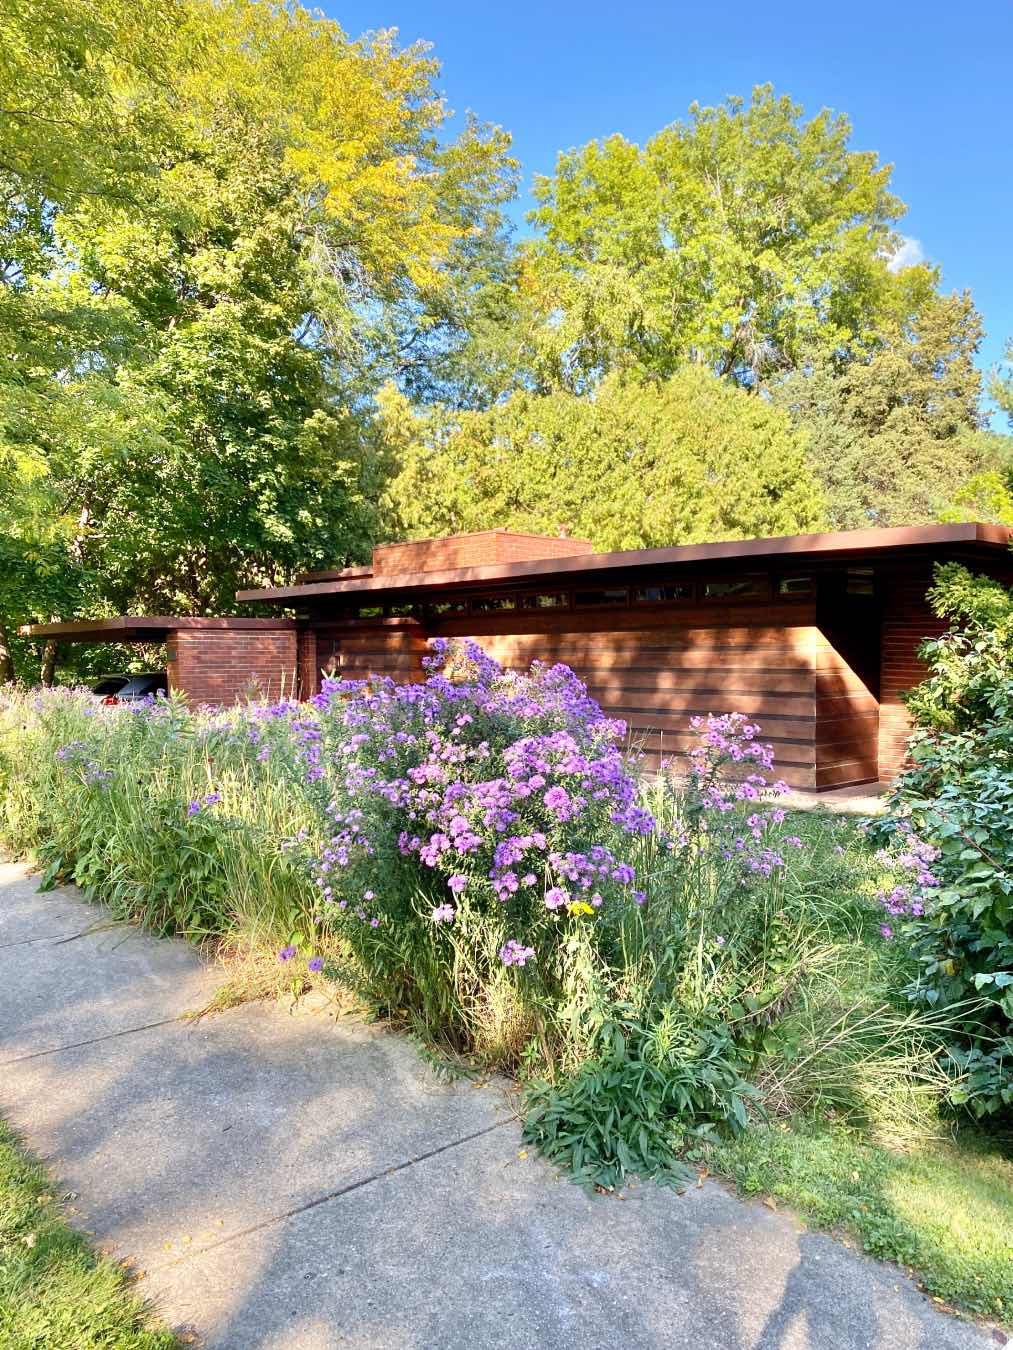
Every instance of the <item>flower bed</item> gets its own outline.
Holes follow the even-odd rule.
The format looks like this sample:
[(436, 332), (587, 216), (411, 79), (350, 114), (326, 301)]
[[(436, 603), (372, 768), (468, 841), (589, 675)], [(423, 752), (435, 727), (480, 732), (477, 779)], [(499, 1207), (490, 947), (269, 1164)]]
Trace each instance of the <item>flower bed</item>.
[(81, 691), (6, 696), (0, 708), (0, 776), (5, 784), (2, 835), (13, 852), (37, 854), (49, 877), (69, 876), (119, 913), (192, 939), (273, 946), (286, 974), (337, 980), (378, 1012), (415, 1029), (427, 1043), (515, 1072), (532, 1084), (529, 1130), (541, 1147), (590, 1181), (614, 1180), (628, 1170), (666, 1171), (673, 1143), (690, 1131), (744, 1127), (751, 1103), (869, 1111), (861, 1064), (850, 1080), (823, 1071), (850, 1036), (831, 1032), (842, 1006), (861, 1011), (895, 981), (893, 952), (866, 940), (880, 920), (873, 898), (856, 893), (846, 851), (848, 827), (820, 817), (793, 824), (768, 781), (771, 754), (747, 719), (735, 714), (697, 719), (698, 740), (679, 780), (666, 774), (646, 784), (620, 750), (626, 728), (604, 715), (569, 669), (536, 663), (526, 675), (503, 671), (474, 644), (434, 643), (425, 684), (327, 681), (315, 700), (192, 712), (173, 700), (106, 709)]

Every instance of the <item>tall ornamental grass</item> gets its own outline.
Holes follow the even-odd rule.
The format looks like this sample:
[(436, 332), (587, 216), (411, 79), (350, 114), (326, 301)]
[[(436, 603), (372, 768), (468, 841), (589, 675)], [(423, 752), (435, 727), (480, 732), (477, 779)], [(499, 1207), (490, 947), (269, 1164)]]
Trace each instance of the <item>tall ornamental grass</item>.
[(1, 835), (11, 852), (36, 855), (49, 878), (70, 877), (125, 918), (196, 940), (272, 947), (288, 971), (321, 970), (378, 1012), (415, 1030), (430, 1046), (517, 1073), (527, 1085), (529, 1137), (583, 1179), (609, 1185), (631, 1170), (673, 1176), (673, 1148), (715, 1129), (742, 1130), (756, 1113), (823, 1113), (891, 1133), (923, 1128), (945, 1083), (938, 1059), (939, 1029), (898, 997), (911, 972), (902, 948), (879, 941), (874, 859), (845, 821), (786, 812), (757, 728), (737, 714), (697, 719), (698, 744), (679, 771), (645, 779), (622, 754), (625, 726), (606, 717), (568, 667), (534, 664), (528, 674), (505, 672), (474, 644), (435, 641), (425, 684), (401, 686), (387, 679), (327, 682), (314, 700), (191, 712), (176, 700), (109, 708), (74, 690), (6, 695), (0, 705)]

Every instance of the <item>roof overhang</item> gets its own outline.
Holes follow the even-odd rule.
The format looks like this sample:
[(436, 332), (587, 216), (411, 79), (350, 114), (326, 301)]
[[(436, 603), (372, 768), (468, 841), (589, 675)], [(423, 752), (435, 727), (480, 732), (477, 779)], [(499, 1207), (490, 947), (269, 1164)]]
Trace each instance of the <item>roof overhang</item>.
[(321, 581), (274, 588), (237, 591), (237, 601), (294, 602), (343, 595), (366, 595), (378, 592), (429, 591), (464, 586), (540, 580), (544, 577), (574, 577), (693, 564), (758, 563), (766, 559), (834, 559), (875, 558), (902, 550), (914, 551), (968, 547), (990, 552), (1009, 548), (1013, 532), (1006, 526), (971, 523), (887, 528), (809, 534), (600, 553), (465, 568)]
[(294, 621), (283, 618), (260, 618), (185, 616), (143, 616), (124, 615), (109, 618), (25, 625), (18, 630), (21, 635), (36, 638), (56, 638), (67, 641), (84, 642), (164, 642), (171, 633), (183, 630), (210, 630), (233, 629), (274, 630), (294, 628)]

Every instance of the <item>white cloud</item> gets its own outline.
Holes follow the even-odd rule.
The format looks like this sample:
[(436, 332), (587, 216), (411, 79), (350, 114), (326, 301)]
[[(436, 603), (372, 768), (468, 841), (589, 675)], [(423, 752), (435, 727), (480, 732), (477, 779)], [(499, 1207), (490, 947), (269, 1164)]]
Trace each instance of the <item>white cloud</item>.
[(925, 261), (926, 257), (921, 243), (918, 239), (902, 236), (902, 241), (889, 260), (888, 269), (892, 272), (896, 272), (906, 267), (914, 266)]

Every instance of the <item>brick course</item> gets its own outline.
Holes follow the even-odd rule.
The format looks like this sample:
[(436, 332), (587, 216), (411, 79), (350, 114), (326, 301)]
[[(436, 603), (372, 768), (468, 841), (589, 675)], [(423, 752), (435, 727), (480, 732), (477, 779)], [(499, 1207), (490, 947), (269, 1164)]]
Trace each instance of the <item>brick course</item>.
[(377, 576), (401, 572), (440, 571), (467, 567), (574, 556), (593, 552), (590, 541), (569, 538), (518, 533), (498, 529), (487, 531), (450, 536), (446, 538), (380, 546), (373, 550), (373, 574)]

